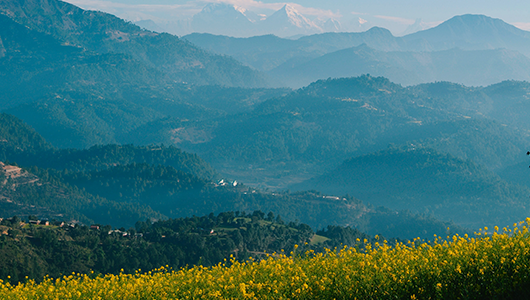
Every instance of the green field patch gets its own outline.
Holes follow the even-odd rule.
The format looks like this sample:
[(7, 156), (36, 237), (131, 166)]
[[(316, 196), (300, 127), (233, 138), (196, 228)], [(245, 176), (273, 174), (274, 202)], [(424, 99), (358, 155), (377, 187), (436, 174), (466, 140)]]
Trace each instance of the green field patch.
[(323, 243), (326, 241), (331, 240), (328, 238), (323, 236), (317, 235), (316, 234), (311, 238), (310, 245), (314, 245), (318, 244)]

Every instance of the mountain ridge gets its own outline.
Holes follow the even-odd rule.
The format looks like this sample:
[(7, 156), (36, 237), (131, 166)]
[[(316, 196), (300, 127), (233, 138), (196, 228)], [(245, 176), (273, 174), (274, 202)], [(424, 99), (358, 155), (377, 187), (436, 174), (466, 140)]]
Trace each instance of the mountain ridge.
[[(525, 187), (506, 183), (490, 171), (468, 160), (462, 160), (448, 154), (442, 154), (433, 149), (411, 145), (403, 148), (391, 148), (366, 155), (356, 157), (346, 160), (337, 168), (320, 176), (291, 188), (296, 189), (310, 186), (327, 193), (342, 194), (347, 193), (374, 205), (381, 205), (395, 209), (404, 209), (416, 212), (430, 213), (443, 220), (451, 220), (460, 225), (470, 228), (476, 228), (498, 224), (510, 225), (514, 219), (524, 218), (530, 208), (523, 199), (530, 191)], [(493, 207), (498, 208), (492, 216)]]
[(528, 56), (530, 55), (527, 47), (530, 45), (530, 32), (525, 31), (507, 23), (502, 20), (481, 15), (466, 14), (454, 17), (446, 21), (435, 27), (407, 35), (403, 37), (404, 41), (416, 44), (418, 39), (426, 42), (431, 45), (424, 48), (424, 50), (444, 50), (456, 47), (469, 50), (486, 49), (506, 48), (516, 50)]
[[(267, 86), (266, 80), (263, 75), (242, 65), (238, 62), (230, 58), (210, 54), (167, 33), (160, 34), (140, 29), (140, 27), (109, 14), (95, 11), (85, 11), (73, 5), (55, 0), (27, 0), (22, 6), (21, 0), (12, 1), (2, 0), (0, 4), (0, 12), (19, 23), (29, 27), (30, 29), (46, 33), (58, 39), (63, 43), (72, 44), (99, 53), (117, 52), (129, 55), (139, 62), (164, 72), (180, 82), (193, 82), (199, 84), (218, 84), (232, 86)], [(219, 72), (225, 76), (212, 76), (212, 71)]]
[(387, 77), (393, 81), (405, 85), (413, 85), (430, 82), (443, 81), (451, 81), (470, 86), (481, 86), (493, 84), (506, 80), (530, 80), (530, 74), (527, 70), (530, 66), (530, 58), (515, 51), (503, 49), (483, 50), (467, 50), (455, 49), (427, 52), (408, 52), (400, 51), (384, 52), (368, 47), (365, 43), (359, 46), (336, 51), (293, 66), (289, 64), (280, 65), (268, 73), (293, 87), (301, 87), (320, 79), (359, 76), (363, 74), (370, 74)]
[(274, 13), (270, 16), (265, 19), (262, 24), (266, 29), (265, 30), (274, 32), (274, 33), (285, 36), (291, 36), (299, 34), (304, 34), (316, 32), (321, 32), (322, 29), (306, 18), (301, 14), (293, 7), (291, 5), (285, 4), (282, 8)]
[[(529, 80), (530, 75), (527, 71), (525, 60), (530, 57), (530, 32), (519, 29), (501, 20), (482, 15), (461, 15), (452, 18), (435, 27), (398, 38), (384, 28), (373, 27), (367, 31), (356, 33), (332, 32), (303, 36), (295, 40), (275, 38), (278, 46), (272, 44), (265, 47), (257, 46), (265, 42), (264, 37), (242, 38), (236, 39), (228, 37), (202, 35), (198, 36), (193, 34), (182, 37), (217, 54), (229, 55), (249, 66), (259, 70), (268, 72), (273, 77), (284, 77), (279, 81), (297, 88), (319, 79), (338, 77), (356, 76), (367, 73), (389, 77), (394, 81), (408, 85), (434, 81), (451, 81), (469, 85), (487, 85), (508, 79), (521, 80)], [(347, 49), (357, 48), (365, 44), (375, 51), (370, 61), (360, 61), (348, 57), (338, 58), (339, 66), (329, 67), (325, 57)], [(289, 69), (300, 68), (312, 60), (316, 63), (308, 69), (330, 69), (326, 74), (318, 74), (304, 80), (311, 72), (289, 73)], [(468, 64), (456, 72), (445, 72), (442, 76), (435, 74), (445, 68), (449, 70), (457, 68), (461, 64)], [(349, 64), (349, 72), (332, 72), (333, 69), (345, 68), (339, 61)], [(373, 69), (360, 70), (356, 64), (374, 65)], [(394, 77), (385, 72), (385, 68), (396, 68)], [(215, 43), (222, 41), (223, 47), (217, 48)], [(436, 60), (438, 65), (428, 65), (432, 60)], [(377, 71), (377, 64), (383, 64), (382, 69)], [(463, 72), (467, 72), (466, 76), (456, 76)], [(473, 73), (480, 74), (478, 78)], [(423, 71), (418, 72), (416, 67)]]
[[(0, 158), (14, 161), (27, 168), (26, 170), (11, 164), (0, 166), (0, 217), (35, 215), (41, 218), (58, 218), (68, 221), (76, 220), (86, 224), (93, 222), (111, 224), (115, 226), (131, 226), (140, 219), (161, 219), (235, 210), (249, 212), (256, 210), (271, 211), (287, 219), (307, 221), (313, 228), (322, 228), (331, 224), (346, 224), (358, 227), (373, 234), (382, 233), (388, 236), (400, 236), (412, 237), (444, 232), (448, 223), (404, 212), (399, 214), (387, 209), (375, 209), (352, 197), (326, 196), (314, 191), (299, 193), (261, 191), (231, 180), (229, 185), (207, 164), (196, 155), (186, 153), (175, 148), (162, 146), (136, 147), (129, 145), (111, 145), (99, 146), (86, 150), (68, 149), (64, 150), (41, 149), (38, 135), (24, 139), (23, 135), (9, 135), (4, 132), (32, 131), (20, 121), (6, 115), (0, 116), (13, 122), (0, 122), (0, 138), (11, 140), (8, 144), (15, 148), (15, 152), (0, 152)], [(28, 146), (34, 145), (34, 150), (25, 154), (15, 147), (22, 142), (27, 142)], [(417, 224), (422, 230), (405, 227), (411, 223)], [(387, 215), (392, 215), (393, 224), (387, 223)]]

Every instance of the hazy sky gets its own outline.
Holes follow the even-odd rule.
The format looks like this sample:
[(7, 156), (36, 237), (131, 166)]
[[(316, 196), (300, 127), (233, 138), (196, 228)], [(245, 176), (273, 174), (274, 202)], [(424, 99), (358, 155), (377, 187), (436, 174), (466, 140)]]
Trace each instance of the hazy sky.
[(368, 0), (362, 1), (340, 0), (299, 0), (291, 2), (280, 2), (268, 0), (259, 1), (251, 0), (199, 0), (195, 1), (181, 0), (64, 0), (86, 9), (99, 10), (114, 14), (131, 21), (138, 21), (144, 19), (151, 19), (159, 22), (189, 18), (202, 9), (207, 3), (216, 2), (223, 2), (237, 5), (258, 13), (269, 15), (274, 11), (281, 8), (285, 4), (290, 4), (307, 17), (314, 18), (319, 17), (325, 19), (333, 17), (345, 24), (361, 18), (376, 26), (381, 26), (389, 29), (395, 34), (402, 32), (417, 19), (421, 18), (424, 22), (432, 26), (440, 23), (456, 15), (469, 14), (482, 14), (492, 17), (501, 19), (522, 29), (530, 30), (530, 0), (444, 0)]

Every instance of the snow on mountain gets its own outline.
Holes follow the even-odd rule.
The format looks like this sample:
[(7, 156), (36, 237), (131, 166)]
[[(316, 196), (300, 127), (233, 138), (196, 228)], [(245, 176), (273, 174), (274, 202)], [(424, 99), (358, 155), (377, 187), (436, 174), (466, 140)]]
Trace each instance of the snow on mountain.
[(263, 18), (264, 17), (242, 7), (236, 6), (234, 6), (234, 8), (246, 17), (247, 17), (247, 19), (253, 23), (255, 23), (261, 21)]
[(362, 32), (366, 31), (372, 27), (373, 27), (373, 24), (372, 24), (367, 20), (360, 17), (355, 17), (357, 18), (353, 19), (346, 23), (346, 25), (344, 26), (346, 30), (344, 31), (358, 32)]
[(338, 21), (333, 19), (312, 21), (300, 13), (293, 7), (289, 5), (285, 5), (279, 10), (268, 16), (256, 13), (239, 6), (223, 3), (210, 3), (203, 8), (202, 11), (193, 16), (191, 23), (191, 32), (206, 33), (239, 37), (247, 37), (259, 35), (272, 34), (282, 37), (320, 33), (327, 31), (340, 31), (342, 27)]
[(330, 19), (324, 20), (326, 21), (319, 19), (315, 21), (315, 25), (319, 26), (325, 32), (338, 32), (342, 31), (342, 27), (341, 23), (337, 20), (332, 18), (328, 18)]
[(281, 9), (277, 11), (262, 22), (261, 25), (262, 29), (267, 33), (272, 33), (281, 36), (291, 36), (301, 34), (314, 34), (323, 32), (323, 29), (321, 28), (301, 14), (293, 7), (289, 5), (284, 5)]
[(254, 24), (259, 21), (260, 17), (256, 14), (249, 11), (244, 8), (224, 3), (210, 3), (203, 8), (202, 11), (193, 16), (191, 24), (192, 30), (196, 32), (216, 34), (236, 36), (248, 36), (253, 35), (255, 31)]

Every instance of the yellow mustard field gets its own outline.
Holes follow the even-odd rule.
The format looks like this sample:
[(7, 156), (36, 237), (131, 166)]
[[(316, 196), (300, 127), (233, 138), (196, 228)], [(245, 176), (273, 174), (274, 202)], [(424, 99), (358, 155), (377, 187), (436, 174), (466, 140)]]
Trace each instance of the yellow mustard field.
[(434, 241), (428, 243), (417, 240), (391, 247), (383, 241), (373, 246), (367, 243), (363, 252), (350, 247), (321, 254), (310, 252), (298, 253), (271, 255), (265, 260), (240, 263), (234, 260), (230, 263), (207, 268), (201, 266), (175, 271), (164, 268), (144, 273), (97, 276), (74, 274), (57, 279), (47, 278), (39, 284), (30, 281), (16, 285), (0, 282), (0, 299), (214, 299), (511, 299), (530, 298), (530, 238), (528, 230), (530, 218), (510, 228), (498, 229), (489, 232), (486, 227), (473, 237), (454, 236), (448, 239), (435, 237)]

